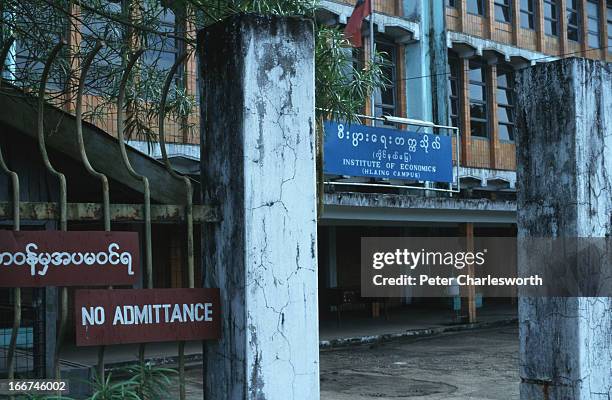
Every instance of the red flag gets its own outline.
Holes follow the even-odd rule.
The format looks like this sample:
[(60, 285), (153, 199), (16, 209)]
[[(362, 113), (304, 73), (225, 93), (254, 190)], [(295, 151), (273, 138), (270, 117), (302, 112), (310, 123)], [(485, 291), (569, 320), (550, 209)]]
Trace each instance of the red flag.
[(354, 47), (362, 47), (362, 41), (361, 28), (364, 20), (370, 13), (370, 0), (357, 0), (355, 7), (351, 15), (344, 31), (344, 35), (350, 42)]

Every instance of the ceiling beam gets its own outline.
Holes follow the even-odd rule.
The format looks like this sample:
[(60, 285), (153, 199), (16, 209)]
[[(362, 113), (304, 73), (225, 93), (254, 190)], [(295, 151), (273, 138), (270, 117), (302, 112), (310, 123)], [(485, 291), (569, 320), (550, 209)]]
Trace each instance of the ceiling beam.
[[(41, 202), (20, 202), (20, 216), (22, 220), (45, 221), (59, 220), (59, 207), (57, 203)], [(99, 203), (67, 203), (67, 217), (69, 221), (78, 221), (99, 222), (103, 220), (103, 206)], [(162, 205), (152, 204), (151, 209), (151, 219), (153, 223), (179, 223), (185, 221), (185, 205)], [(143, 204), (110, 204), (111, 220), (115, 222), (144, 222)], [(205, 205), (193, 205), (193, 212), (194, 223), (218, 222), (219, 218), (217, 208)], [(12, 222), (12, 202), (0, 202), (0, 222), (5, 221)]]

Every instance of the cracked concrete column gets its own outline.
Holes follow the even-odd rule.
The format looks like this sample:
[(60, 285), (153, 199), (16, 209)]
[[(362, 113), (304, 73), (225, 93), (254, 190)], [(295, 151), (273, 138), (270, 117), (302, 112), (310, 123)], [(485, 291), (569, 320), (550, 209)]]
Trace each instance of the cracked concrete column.
[(319, 374), (316, 223), (314, 125), (314, 43), (312, 23), (304, 19), (238, 15), (199, 32), (198, 43), (202, 81), (202, 126), (201, 130), (203, 197), (206, 203), (218, 204), (222, 221), (203, 227), (204, 286), (221, 288), (222, 339), (205, 343), (205, 399), (301, 399), (319, 399)]
[[(517, 79), (519, 141), (518, 146), (518, 236), (523, 237), (604, 237), (612, 233), (612, 73), (610, 64), (575, 58), (538, 65), (520, 72)], [(524, 298), (519, 301), (521, 399), (610, 399), (612, 395), (612, 298)], [(519, 270), (521, 267), (521, 255), (519, 251)]]

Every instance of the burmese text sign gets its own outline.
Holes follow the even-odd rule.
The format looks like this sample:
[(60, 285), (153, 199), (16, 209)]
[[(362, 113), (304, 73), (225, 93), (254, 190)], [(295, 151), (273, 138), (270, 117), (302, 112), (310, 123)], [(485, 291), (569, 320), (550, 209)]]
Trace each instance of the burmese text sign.
[(324, 173), (329, 174), (417, 181), (453, 182), (452, 149), (452, 141), (450, 136), (406, 131), (378, 127), (327, 121), (324, 125), (325, 132), (324, 155)]
[(28, 287), (98, 285), (133, 285), (139, 278), (139, 251), (138, 234), (134, 232), (76, 231), (65, 232), (61, 231), (0, 231), (0, 287)]
[(200, 289), (130, 289), (108, 290), (77, 290), (75, 296), (76, 346), (105, 345), (133, 343), (217, 339), (220, 335), (219, 289)]

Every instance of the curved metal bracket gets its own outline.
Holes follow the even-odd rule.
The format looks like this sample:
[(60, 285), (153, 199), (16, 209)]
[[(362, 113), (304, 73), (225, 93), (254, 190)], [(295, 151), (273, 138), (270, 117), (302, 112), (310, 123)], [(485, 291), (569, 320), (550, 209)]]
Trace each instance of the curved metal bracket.
[(165, 125), (164, 127), (166, 112), (166, 106), (169, 89), (179, 66), (184, 62), (189, 55), (189, 53), (184, 53), (176, 60), (168, 73), (162, 90), (160, 102), (159, 123), (158, 127), (159, 131), (160, 148), (162, 157), (164, 164), (171, 175), (177, 179), (183, 179), (183, 176), (175, 172), (167, 156), (165, 136)]
[(60, 41), (52, 50), (47, 59), (41, 77), (41, 81), (38, 94), (38, 113), (37, 128), (39, 148), (46, 168), (50, 173), (58, 178), (60, 183), (60, 199), (59, 204), (60, 208), (60, 230), (64, 231), (67, 230), (67, 214), (66, 210), (67, 196), (67, 188), (65, 176), (54, 168), (50, 162), (46, 148), (44, 128), (44, 110), (46, 86), (52, 64), (66, 42)]
[[(15, 360), (15, 353), (18, 333), (21, 322), (21, 288), (13, 288), (13, 295), (14, 317), (13, 323), (7, 356), (7, 376), (10, 380), (14, 378)], [(6, 174), (10, 176), (12, 182), (13, 196), (13, 231), (20, 231), (20, 199), (19, 178), (16, 172), (9, 169), (4, 159), (1, 149), (0, 150), (0, 167)], [(4, 45), (0, 53), (0, 82), (2, 72), (3, 72), (7, 56), (15, 40), (14, 37), (10, 37)]]
[[(17, 174), (8, 167), (3, 156), (1, 149), (0, 150), (0, 167), (11, 179), (13, 187), (13, 208), (14, 230), (19, 232), (20, 228), (20, 212), (19, 205), (20, 201), (19, 192), (19, 179)], [(3, 72), (8, 54), (15, 40), (15, 37), (10, 37), (4, 45), (0, 53), (0, 77)]]
[(163, 162), (170, 175), (177, 179), (184, 181), (186, 189), (186, 216), (188, 235), (187, 249), (188, 283), (190, 288), (194, 288), (194, 270), (193, 247), (193, 195), (191, 181), (188, 177), (178, 174), (173, 168), (167, 156), (164, 125), (165, 123), (165, 113), (167, 98), (171, 83), (178, 68), (186, 59), (190, 53), (184, 53), (175, 61), (168, 74), (164, 83), (160, 101), (159, 124), (159, 132), (160, 148)]
[(127, 155), (125, 144), (125, 118), (124, 107), (126, 86), (131, 72), (133, 68), (136, 64), (140, 56), (144, 53), (144, 49), (138, 49), (130, 58), (124, 70), (122, 78), (120, 83), (117, 101), (117, 132), (123, 163), (125, 167), (132, 177), (141, 181), (143, 185), (144, 199), (145, 238), (145, 247), (146, 257), (145, 262), (146, 274), (146, 287), (150, 289), (153, 288), (152, 257), (151, 213), (150, 206), (150, 190), (149, 181), (146, 176), (138, 174), (133, 168)]
[[(152, 238), (151, 221), (150, 190), (149, 181), (146, 176), (138, 174), (133, 168), (128, 158), (125, 143), (125, 115), (124, 110), (125, 92), (131, 71), (136, 64), (140, 56), (144, 53), (145, 49), (139, 49), (130, 57), (123, 73), (119, 88), (117, 100), (117, 132), (123, 163), (131, 176), (141, 181), (143, 185), (144, 199), (145, 240), (145, 254), (146, 286), (149, 290), (153, 288), (152, 255)], [(145, 343), (139, 344), (139, 358), (141, 365), (144, 365), (145, 359)]]
[[(166, 147), (164, 126), (165, 120), (165, 111), (168, 92), (174, 76), (180, 65), (184, 62), (189, 53), (184, 53), (175, 61), (167, 76), (163, 88), (160, 102), (159, 123), (159, 130), (160, 148), (163, 162), (170, 175), (177, 179), (181, 180), (185, 183), (186, 193), (186, 211), (185, 215), (187, 224), (187, 265), (188, 285), (189, 289), (194, 287), (194, 261), (193, 238), (193, 195), (191, 182), (188, 177), (178, 174), (173, 168), (167, 156)], [(179, 396), (180, 400), (185, 400), (185, 357), (184, 353), (185, 347), (185, 342), (179, 342), (178, 352), (179, 354)]]
[[(59, 201), (60, 221), (60, 231), (67, 231), (67, 185), (65, 175), (56, 170), (52, 165), (49, 159), (46, 147), (44, 128), (44, 112), (46, 87), (52, 64), (66, 42), (61, 40), (52, 50), (47, 59), (42, 73), (38, 96), (38, 117), (37, 124), (39, 149), (46, 169), (53, 175), (58, 178), (60, 185), (60, 197)], [(60, 359), (61, 349), (66, 329), (68, 314), (68, 292), (66, 287), (60, 288), (60, 311), (59, 326), (57, 335), (54, 358), (54, 363), (55, 379), (61, 378)]]
[(82, 130), (82, 100), (87, 73), (96, 55), (104, 46), (103, 41), (97, 41), (93, 49), (87, 56), (82, 65), (77, 94), (76, 103), (76, 124), (77, 140), (81, 159), (88, 173), (101, 180), (103, 195), (103, 205), (104, 223), (105, 231), (110, 231), (110, 213), (109, 184), (106, 175), (95, 170), (92, 166), (88, 158), (85, 147)]
[[(104, 45), (102, 41), (98, 40), (92, 51), (87, 56), (82, 65), (77, 93), (76, 104), (76, 122), (77, 140), (81, 159), (88, 173), (93, 176), (99, 179), (102, 183), (103, 201), (104, 227), (105, 231), (111, 231), (110, 214), (109, 183), (106, 175), (95, 170), (90, 163), (85, 148), (82, 130), (82, 100), (87, 73), (97, 53), (102, 49)], [(105, 346), (100, 346), (98, 350), (98, 379), (104, 382), (104, 358)]]

